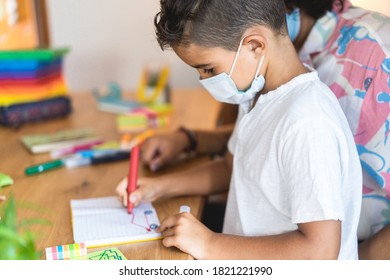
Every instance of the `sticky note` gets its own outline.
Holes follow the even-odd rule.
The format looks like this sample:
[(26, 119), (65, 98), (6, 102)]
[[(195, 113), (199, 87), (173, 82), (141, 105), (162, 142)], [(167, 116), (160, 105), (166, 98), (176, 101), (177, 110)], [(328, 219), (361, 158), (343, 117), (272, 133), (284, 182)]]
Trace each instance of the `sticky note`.
[(82, 257), (87, 255), (87, 249), (84, 243), (80, 243), (78, 244), (72, 244), (56, 246), (46, 248), (46, 259), (49, 260), (66, 260), (75, 259), (79, 257)]
[(121, 250), (120, 252), (117, 248), (109, 248), (111, 249), (107, 249), (89, 253), (85, 259), (92, 260), (126, 260), (126, 257), (122, 254)]

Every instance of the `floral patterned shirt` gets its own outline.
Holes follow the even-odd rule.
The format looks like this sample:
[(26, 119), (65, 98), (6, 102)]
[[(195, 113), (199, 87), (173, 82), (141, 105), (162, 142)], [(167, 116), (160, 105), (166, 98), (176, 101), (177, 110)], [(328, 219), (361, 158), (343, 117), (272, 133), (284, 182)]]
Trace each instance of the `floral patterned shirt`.
[(316, 69), (321, 80), (328, 85), (337, 97), (347, 118), (355, 140), (363, 170), (363, 203), (358, 235), (361, 240), (370, 236), (390, 222), (390, 120), (390, 19), (384, 15), (352, 6), (349, 1), (345, 1), (345, 7), (343, 12), (336, 8), (318, 20), (312, 29), (299, 54), (302, 61)]

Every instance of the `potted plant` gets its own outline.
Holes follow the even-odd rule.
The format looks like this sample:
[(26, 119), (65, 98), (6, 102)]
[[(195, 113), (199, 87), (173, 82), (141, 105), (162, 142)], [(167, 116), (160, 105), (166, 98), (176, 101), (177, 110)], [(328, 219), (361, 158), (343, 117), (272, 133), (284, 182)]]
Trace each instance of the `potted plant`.
[(0, 203), (0, 260), (33, 260), (40, 259), (41, 255), (39, 251), (36, 249), (35, 242), (35, 237), (32, 231), (28, 228), (33, 224), (49, 223), (45, 220), (41, 219), (27, 219), (18, 221), (17, 216), (17, 205), (13, 196), (14, 195), (10, 195), (6, 202)]

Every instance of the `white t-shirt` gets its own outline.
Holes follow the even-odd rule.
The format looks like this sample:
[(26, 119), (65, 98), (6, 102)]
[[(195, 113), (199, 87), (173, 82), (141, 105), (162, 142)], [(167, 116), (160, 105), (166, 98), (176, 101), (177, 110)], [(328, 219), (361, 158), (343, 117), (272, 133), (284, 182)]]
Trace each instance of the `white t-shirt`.
[(225, 217), (223, 233), (248, 236), (262, 236), (279, 234), (296, 230), (299, 223), (326, 220), (342, 220), (342, 239), (339, 259), (357, 259), (357, 229), (361, 206), (362, 188), (362, 179), (361, 168), (354, 140), (345, 116), (334, 94), (319, 80), (316, 72), (311, 72), (297, 77), (273, 91), (261, 96), (252, 110), (249, 111), (249, 103), (241, 105), (235, 129), (228, 143), (229, 150), (234, 156), (233, 169)]

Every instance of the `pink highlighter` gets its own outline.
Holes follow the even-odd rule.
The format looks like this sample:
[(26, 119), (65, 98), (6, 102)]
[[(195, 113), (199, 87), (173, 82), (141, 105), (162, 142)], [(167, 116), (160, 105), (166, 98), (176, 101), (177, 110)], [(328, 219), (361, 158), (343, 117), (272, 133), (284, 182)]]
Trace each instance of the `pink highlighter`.
[(130, 160), (128, 178), (127, 195), (128, 193), (127, 200), (127, 205), (128, 213), (131, 214), (134, 206), (130, 201), (130, 194), (136, 190), (138, 175), (139, 164), (140, 154), (140, 148), (138, 144), (131, 149)]

